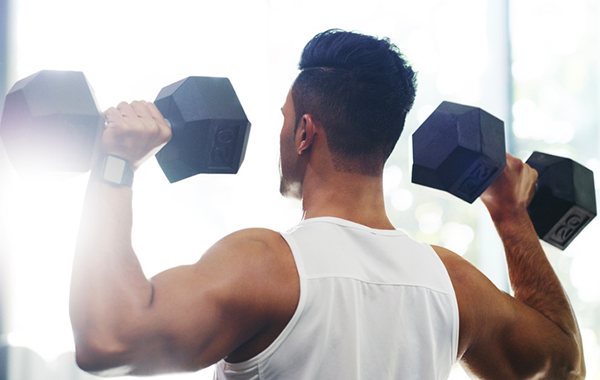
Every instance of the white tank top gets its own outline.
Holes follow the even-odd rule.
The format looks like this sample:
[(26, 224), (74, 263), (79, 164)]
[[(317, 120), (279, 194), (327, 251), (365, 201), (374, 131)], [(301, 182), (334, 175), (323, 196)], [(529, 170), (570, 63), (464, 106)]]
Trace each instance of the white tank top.
[(326, 380), (447, 379), (457, 356), (459, 320), (457, 302), (449, 276), (441, 260), (430, 246), (412, 240), (404, 232), (396, 230), (377, 230), (337, 218), (326, 217), (305, 220), (288, 232), (282, 234), (292, 250), (300, 280), (300, 298), (294, 315), (277, 339), (265, 350), (250, 360), (239, 363), (229, 363), (223, 360), (216, 365), (215, 379), (257, 380), (294, 379)]

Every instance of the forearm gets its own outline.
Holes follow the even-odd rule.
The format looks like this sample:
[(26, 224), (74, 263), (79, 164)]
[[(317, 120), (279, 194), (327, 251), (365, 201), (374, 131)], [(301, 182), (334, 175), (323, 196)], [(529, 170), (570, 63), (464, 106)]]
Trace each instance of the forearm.
[(491, 214), (505, 249), (509, 275), (515, 298), (537, 311), (552, 321), (579, 347), (575, 348), (581, 353), (581, 339), (576, 319), (567, 296), (541, 245), (531, 221), (525, 209), (513, 212), (508, 215), (500, 213)]
[(74, 260), (71, 283), (70, 308), (71, 319), (77, 346), (83, 350), (91, 349), (115, 352), (122, 350), (120, 337), (132, 330), (131, 321), (135, 320), (137, 315), (150, 305), (152, 294), (152, 289), (131, 246), (132, 210), (132, 189), (126, 186), (115, 187), (103, 182), (92, 174), (87, 190)]
[[(508, 270), (515, 297), (520, 303), (510, 303), (507, 319), (510, 323), (506, 330), (509, 335), (513, 332), (513, 343), (506, 348), (507, 361), (512, 361), (515, 369), (526, 373), (532, 370), (545, 378), (582, 378), (586, 375), (580, 334), (576, 319), (567, 296), (558, 278), (544, 252), (527, 211), (527, 207), (534, 195), (538, 174), (534, 169), (508, 153), (506, 159), (507, 167), (481, 197), (490, 214), (505, 248)], [(517, 362), (511, 359), (515, 347), (522, 347), (522, 355), (529, 356), (529, 360)]]

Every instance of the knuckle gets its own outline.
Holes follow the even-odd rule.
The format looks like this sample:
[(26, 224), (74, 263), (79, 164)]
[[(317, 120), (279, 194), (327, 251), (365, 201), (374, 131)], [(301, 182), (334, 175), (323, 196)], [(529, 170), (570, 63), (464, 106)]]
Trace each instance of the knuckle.
[(539, 177), (539, 174), (535, 169), (531, 169), (532, 173), (532, 177), (533, 177), (536, 182)]
[(145, 108), (144, 104), (141, 101), (135, 100), (131, 102), (131, 106), (135, 109), (140, 109)]
[(125, 108), (130, 106), (129, 103), (125, 102), (126, 101), (122, 101), (117, 105), (116, 109), (120, 111)]

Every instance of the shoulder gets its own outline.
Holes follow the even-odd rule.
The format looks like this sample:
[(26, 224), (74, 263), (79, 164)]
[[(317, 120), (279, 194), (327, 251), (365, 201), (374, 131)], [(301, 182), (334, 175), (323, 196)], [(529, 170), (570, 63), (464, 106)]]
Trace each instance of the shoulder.
[(445, 248), (437, 246), (432, 247), (444, 264), (451, 280), (455, 293), (459, 309), (460, 328), (459, 337), (459, 359), (463, 356), (468, 349), (472, 347), (476, 340), (484, 336), (487, 327), (496, 326), (501, 320), (508, 319), (509, 310), (512, 310), (512, 298), (507, 294), (499, 289), (477, 268), (471, 263), (459, 255)]
[(491, 292), (497, 295), (504, 294), (504, 292), (500, 291), (480, 270), (471, 263), (451, 250), (437, 246), (431, 246), (440, 258), (447, 270), (458, 296), (469, 294), (483, 295)]
[(298, 284), (296, 265), (291, 251), (287, 243), (280, 233), (272, 230), (261, 228), (252, 228), (237, 231), (226, 236), (214, 244), (201, 258), (196, 265), (201, 268), (220, 272), (224, 280), (228, 281), (232, 289), (239, 289), (240, 286), (248, 290), (252, 289), (262, 294), (261, 299), (267, 299), (269, 295), (279, 297), (285, 289), (294, 291)]
[[(293, 255), (288, 245), (280, 233), (266, 229), (254, 228), (237, 231), (223, 238), (207, 251), (196, 265), (205, 268), (210, 268), (211, 273), (220, 272), (223, 277), (215, 280), (217, 284), (216, 302), (225, 310), (225, 315), (241, 317), (236, 322), (228, 325), (229, 330), (240, 325), (243, 331), (252, 331), (241, 345), (237, 346), (228, 356), (228, 360), (232, 362), (244, 361), (258, 354), (272, 343), (288, 323), (297, 307), (300, 295), (300, 281)], [(215, 261), (219, 265), (212, 265)]]
[(468, 285), (468, 283), (472, 281), (481, 280), (480, 276), (485, 276), (472, 264), (459, 255), (452, 251), (443, 247), (437, 246), (432, 246), (432, 247), (443, 263), (455, 287), (459, 285), (459, 290), (463, 289), (460, 285)]
[(215, 243), (202, 257), (210, 257), (215, 255), (238, 260), (276, 260), (283, 259), (291, 255), (291, 251), (285, 240), (280, 233), (269, 229), (261, 228), (250, 228), (234, 232), (224, 237)]
[(226, 241), (244, 243), (242, 242), (255, 243), (262, 243), (268, 248), (282, 248), (281, 244), (286, 244), (279, 232), (264, 228), (249, 228), (245, 229), (239, 230), (226, 236), (221, 240)]

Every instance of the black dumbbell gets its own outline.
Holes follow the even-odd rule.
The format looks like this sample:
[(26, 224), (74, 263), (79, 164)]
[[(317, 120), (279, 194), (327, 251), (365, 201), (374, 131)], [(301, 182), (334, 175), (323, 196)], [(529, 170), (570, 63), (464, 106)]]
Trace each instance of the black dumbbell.
[[(0, 134), (10, 161), (18, 172), (24, 175), (52, 171), (87, 172), (95, 162), (105, 119), (96, 102), (93, 91), (83, 73), (71, 71), (56, 71), (44, 70), (18, 81), (7, 94), (0, 124)], [(237, 173), (244, 158), (250, 130), (250, 124), (228, 78), (200, 77), (189, 77), (162, 89), (154, 102), (161, 113), (170, 123), (172, 130), (172, 139), (155, 155), (170, 183), (201, 173)]]
[[(446, 191), (470, 203), (477, 199), (500, 174), (506, 166), (504, 131), (504, 125), (502, 121), (479, 108), (443, 101), (438, 107), (413, 134), (413, 157), (412, 182), (418, 184)], [(536, 193), (528, 209), (529, 214), (539, 237), (545, 241), (561, 249), (565, 249), (578, 234), (596, 215), (596, 207), (594, 181), (592, 171), (569, 159), (550, 155), (535, 151), (526, 162), (539, 172), (536, 187)]]

